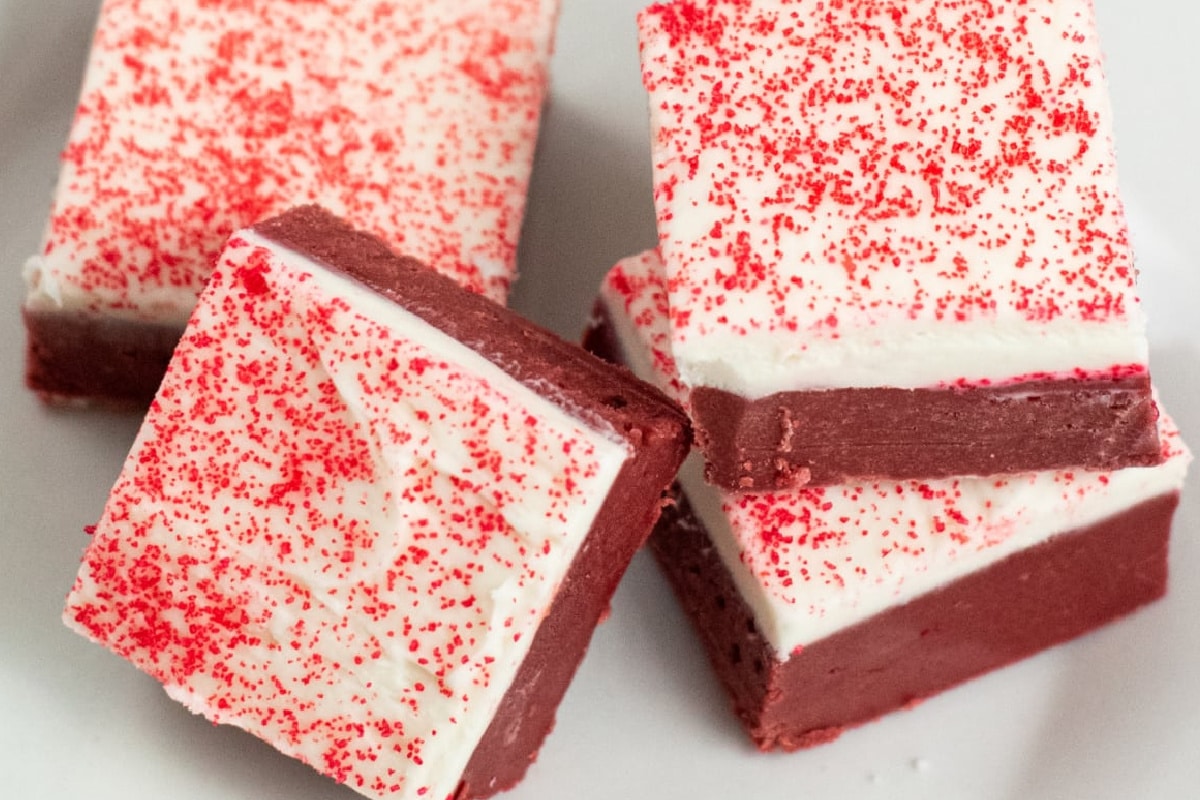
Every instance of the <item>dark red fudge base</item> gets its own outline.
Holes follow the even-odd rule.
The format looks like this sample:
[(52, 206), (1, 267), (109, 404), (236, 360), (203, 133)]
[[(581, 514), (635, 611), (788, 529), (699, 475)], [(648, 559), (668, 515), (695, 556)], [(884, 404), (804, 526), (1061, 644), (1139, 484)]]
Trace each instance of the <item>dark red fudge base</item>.
[[(691, 391), (690, 409), (697, 442), (706, 460), (706, 481), (733, 491), (765, 491), (878, 479), (933, 479), (961, 475), (985, 475), (1066, 468), (1108, 470), (1161, 463), (1157, 432), (1157, 411), (1148, 374), (1105, 380), (1043, 380), (1003, 386), (917, 390), (877, 388), (782, 393), (755, 400), (702, 386)], [(628, 363), (603, 300), (598, 301), (584, 339), (586, 348), (616, 363)]]
[[(669, 460), (660, 456), (626, 468), (602, 507), (601, 514), (572, 565), (546, 618), (542, 623), (511, 687), (504, 697), (496, 715), (465, 769), (455, 800), (486, 797), (520, 782), (554, 724), (556, 711), (585, 653), (595, 628), (606, 616), (619, 580), (652, 528), (662, 506), (663, 465)], [(657, 449), (664, 443), (651, 441), (651, 447)]]
[(292, 211), (255, 226), (256, 232), (341, 272), (380, 293), (471, 348), (570, 413), (607, 426), (626, 441), (632, 455), (623, 466), (536, 635), (512, 685), (464, 771), (454, 799), (483, 798), (520, 782), (554, 723), (556, 710), (587, 648), (596, 625), (606, 613), (620, 577), (658, 519), (666, 490), (691, 445), (690, 425), (682, 410), (654, 387), (636, 379), (628, 370), (606, 363), (484, 297), (461, 289), (456, 283), (410, 259), (397, 257), (380, 240), (356, 231), (313, 206)]
[(26, 383), (46, 401), (55, 404), (83, 403), (124, 408), (146, 408), (153, 398), (182, 332), (182, 327), (125, 320), (82, 312), (26, 311), (24, 317), (27, 334), (26, 365)]
[(1169, 527), (1179, 493), (1171, 493), (1145, 502), (1087, 528), (1061, 534), (927, 594), (811, 644), (783, 661), (763, 637), (699, 521), (693, 516), (685, 498), (664, 513), (649, 543), (696, 629), (737, 714), (756, 745), (763, 750), (793, 750), (832, 741), (844, 731), (1094, 629), (1162, 596), (1166, 588)]
[(931, 389), (873, 388), (781, 393), (753, 401), (721, 390), (699, 387), (691, 393), (692, 415), (698, 442), (706, 458), (708, 482), (735, 490), (762, 490), (843, 483), (863, 479), (933, 479), (958, 475), (981, 475), (1067, 468), (1110, 470), (1161, 462), (1156, 426), (1157, 412), (1148, 375), (1114, 379), (1044, 380), (994, 387)]

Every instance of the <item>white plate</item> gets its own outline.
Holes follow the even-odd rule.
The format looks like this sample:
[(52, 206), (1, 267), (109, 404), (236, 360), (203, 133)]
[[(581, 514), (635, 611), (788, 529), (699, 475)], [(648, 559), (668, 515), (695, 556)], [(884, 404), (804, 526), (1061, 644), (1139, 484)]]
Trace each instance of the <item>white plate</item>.
[[(1177, 798), (1200, 792), (1200, 489), (1193, 478), (1176, 521), (1171, 592), (1166, 600), (1116, 625), (847, 734), (832, 745), (790, 755), (758, 755), (742, 737), (687, 625), (648, 559), (638, 557), (559, 712), (557, 728), (513, 800), (573, 798), (903, 798)], [(97, 0), (0, 0), (0, 262), (6, 272), (0, 295), (0, 651), (0, 795), (31, 800), (357, 798), (239, 731), (211, 726), (168, 700), (156, 684), (116, 658), (66, 631), (58, 619), (85, 537), (81, 529), (97, 516), (138, 422), (129, 416), (52, 412), (40, 407), (21, 386), (20, 265), (38, 242), (88, 43)], [(641, 0), (564, 0), (551, 101), (543, 130), (514, 306), (571, 337), (578, 333), (601, 275), (613, 261), (653, 243), (645, 101), (639, 82), (634, 17)], [(1166, 403), (1195, 444), (1200, 444), (1200, 191), (1200, 169), (1194, 151), (1200, 119), (1199, 5), (1186, 0), (1097, 0), (1117, 116), (1119, 151), (1151, 323), (1153, 369)]]

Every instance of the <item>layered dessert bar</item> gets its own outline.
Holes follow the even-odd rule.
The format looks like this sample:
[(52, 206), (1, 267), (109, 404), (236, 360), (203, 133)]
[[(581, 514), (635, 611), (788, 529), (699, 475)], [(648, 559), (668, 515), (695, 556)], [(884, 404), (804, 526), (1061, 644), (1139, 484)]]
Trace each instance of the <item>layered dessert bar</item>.
[(492, 0), (290, 3), (271, 0), (218, 4), (196, 0), (104, 0), (76, 115), (66, 148), (42, 249), (26, 266), (27, 382), (48, 400), (144, 404), (151, 396), (225, 239), (235, 230), (299, 204), (318, 203), (497, 302), (505, 300), (512, 279), (558, 7), (557, 0)]
[(1042, 471), (1004, 476), (808, 487), (783, 493), (730, 493), (705, 483), (698, 464), (684, 469), (680, 499), (664, 516), (649, 542), (694, 627), (741, 723), (760, 750), (791, 750), (830, 742), (845, 731), (1109, 623), (1161, 597), (1167, 589), (1169, 530), (1190, 458), (1169, 420), (1160, 416), (1164, 462), (1156, 466), (1105, 472)]
[(1159, 457), (1143, 323), (1125, 213), (1118, 192), (1110, 105), (1091, 1), (1032, 0), (817, 3), (800, 0), (681, 0), (649, 6), (639, 17), (643, 76), (651, 114), (655, 203), (669, 309), (670, 344), (714, 482), (727, 488), (761, 490), (871, 478), (940, 477), (1074, 466), (1103, 470), (1155, 463)]
[(171, 697), (215, 722), (241, 727), (369, 797), (482, 797), (518, 782), (553, 724), (555, 709), (631, 556), (648, 535), (691, 441), (687, 421), (679, 407), (653, 388), (388, 247), (315, 207), (304, 207), (235, 233), (222, 252), (92, 536), (65, 610), (65, 622), (161, 681)]
[[(741, 721), (759, 748), (789, 750), (830, 741), (841, 732), (1101, 626), (1161, 596), (1166, 589), (1169, 528), (1190, 457), (1169, 417), (1157, 419), (1161, 458), (1157, 466), (1110, 471), (1048, 470), (987, 477), (867, 481), (772, 492), (735, 492), (708, 484), (698, 458), (689, 459), (680, 474), (678, 502), (667, 510), (651, 538), (651, 547), (692, 621)], [(606, 303), (587, 340), (590, 348), (631, 364), (639, 374), (679, 390), (671, 356), (665, 290), (636, 267), (655, 260), (653, 252), (624, 261), (609, 277), (635, 304)]]

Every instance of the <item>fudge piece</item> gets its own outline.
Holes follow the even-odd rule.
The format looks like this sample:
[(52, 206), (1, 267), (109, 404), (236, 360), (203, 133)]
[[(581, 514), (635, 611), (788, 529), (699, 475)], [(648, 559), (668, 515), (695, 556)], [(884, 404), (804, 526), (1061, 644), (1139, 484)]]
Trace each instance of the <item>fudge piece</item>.
[(552, 335), (314, 207), (305, 207), (233, 234), (213, 272), (101, 517), (66, 605), (65, 622), (161, 681), (169, 695), (215, 722), (239, 726), (368, 796), (479, 798), (518, 782), (552, 724), (555, 710), (624, 569), (659, 515), (662, 498), (691, 444), (684, 412), (651, 386)]
[[(1165, 591), (1170, 524), (1190, 458), (1173, 423), (1163, 414), (1157, 421), (1162, 458), (1154, 467), (1105, 471), (1045, 470), (998, 476), (949, 477), (941, 480), (868, 481), (767, 492), (732, 492), (704, 481), (702, 459), (692, 455), (680, 474), (677, 501), (664, 512), (649, 544), (693, 622), (746, 730), (762, 750), (791, 750), (832, 740), (843, 731), (1095, 628), (1160, 597)], [(666, 322), (666, 292), (660, 282), (640, 283), (648, 273), (633, 267), (655, 261), (651, 252), (624, 261), (607, 281), (642, 299), (625, 315), (606, 304), (587, 336), (588, 347), (676, 390)]]
[(639, 16), (643, 76), (652, 116), (654, 200), (669, 301), (671, 349), (688, 388), (697, 437), (710, 463), (710, 478), (727, 488), (766, 489), (876, 477), (939, 477), (1076, 466), (1103, 469), (1152, 464), (1158, 457), (1143, 318), (1112, 146), (1112, 117), (1092, 8), (1088, 1), (1004, 0), (983, 4), (917, 0), (830, 4), (788, 0), (682, 0), (650, 6)]
[(503, 303), (512, 279), (558, 7), (557, 0), (494, 0), (292, 3), (267, 0), (225, 4), (186, 0), (106, 0), (103, 5), (41, 252), (27, 264), (28, 384), (49, 400), (102, 400), (115, 405), (144, 405), (151, 397), (217, 255), (231, 232), (298, 204), (319, 203), (465, 285)]
[(697, 470), (689, 471), (684, 498), (664, 515), (649, 544), (695, 628), (741, 723), (760, 750), (792, 750), (833, 741), (844, 731), (1107, 624), (1164, 595), (1167, 585), (1169, 532), (1188, 458), (1178, 440), (1163, 442), (1169, 461), (1156, 467), (1105, 472), (1041, 471), (996, 479), (984, 477), (805, 488), (786, 493), (726, 493), (703, 482)]
[[(649, 543), (698, 632), (741, 721), (760, 748), (789, 750), (830, 741), (840, 732), (1100, 626), (1161, 596), (1166, 587), (1169, 526), (1190, 456), (1166, 415), (1156, 421), (1162, 456), (1157, 466), (1110, 471), (1048, 470), (998, 476), (856, 482), (775, 492), (735, 492), (710, 485), (695, 454), (682, 468), (678, 501), (665, 512)], [(610, 296), (636, 298), (634, 305), (606, 302), (586, 338), (589, 348), (687, 396), (673, 371), (664, 284), (653, 279), (654, 251), (618, 264), (604, 286)]]

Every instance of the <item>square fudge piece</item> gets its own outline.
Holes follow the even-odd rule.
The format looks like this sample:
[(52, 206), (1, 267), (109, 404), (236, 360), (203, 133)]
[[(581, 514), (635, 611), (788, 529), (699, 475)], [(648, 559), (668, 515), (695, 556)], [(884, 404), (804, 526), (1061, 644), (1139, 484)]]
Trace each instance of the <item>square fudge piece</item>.
[[(710, 485), (696, 456), (681, 471), (679, 501), (663, 515), (650, 544), (698, 632), (740, 719), (759, 748), (789, 750), (830, 741), (843, 731), (1093, 629), (1160, 597), (1166, 588), (1169, 528), (1190, 457), (1170, 419), (1162, 415), (1157, 422), (1162, 451), (1158, 466), (1111, 471), (1051, 470), (985, 477), (868, 481), (773, 492), (735, 492)], [(656, 262), (653, 251), (618, 265), (607, 281), (636, 303), (601, 303), (600, 318), (588, 335), (588, 346), (679, 392), (670, 351), (665, 290), (637, 267)]]
[(305, 207), (233, 234), (215, 267), (93, 535), (65, 610), (67, 625), (114, 651), (163, 683), (169, 695), (213, 721), (238, 726), (370, 797), (482, 797), (519, 781), (553, 723), (555, 709), (626, 566), (659, 515), (662, 500), (691, 444), (686, 416), (659, 391), (409, 259), (315, 207)]
[(1143, 321), (1112, 145), (1112, 116), (1091, 2), (1084, 0), (998, 0), (990, 3), (906, 2), (816, 3), (803, 0), (682, 0), (652, 5), (640, 15), (642, 69), (652, 117), (654, 199), (669, 302), (671, 347), (681, 380), (691, 389), (693, 420), (714, 481), (727, 488), (760, 490), (874, 477), (938, 477), (1079, 466), (1104, 470), (1153, 463), (1159, 458)]
[(503, 303), (514, 275), (516, 250), (547, 78), (558, 0), (493, 0), (291, 3), (263, 0), (235, 3), (106, 0), (103, 5), (41, 252), (26, 265), (27, 383), (48, 400), (143, 405), (149, 401), (221, 247), (233, 231), (299, 204), (318, 203), (469, 287)]

